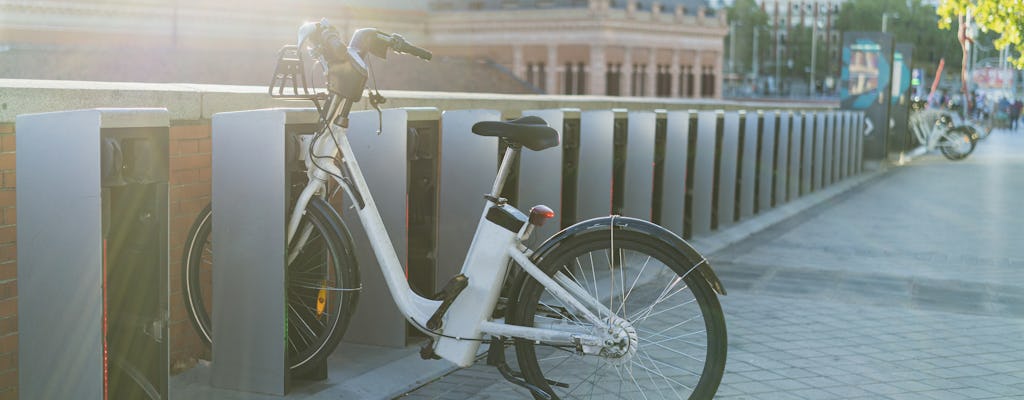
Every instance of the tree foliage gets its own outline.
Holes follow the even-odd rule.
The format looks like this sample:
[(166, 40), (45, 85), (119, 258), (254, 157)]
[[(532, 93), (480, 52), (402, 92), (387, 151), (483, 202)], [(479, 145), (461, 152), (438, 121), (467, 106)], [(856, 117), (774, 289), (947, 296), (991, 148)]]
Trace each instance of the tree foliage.
[(992, 0), (943, 0), (937, 8), (936, 12), (939, 17), (938, 26), (943, 29), (951, 29), (957, 21), (958, 36), (961, 25), (959, 21), (964, 20), (969, 16), (982, 32), (993, 32), (996, 37), (992, 42), (996, 49), (1002, 49), (1008, 47), (1012, 50), (1011, 60), (1017, 68), (1024, 68), (1024, 21), (1024, 2), (1018, 1)]
[(757, 32), (757, 42), (758, 61), (763, 66), (766, 61), (764, 57), (770, 49), (771, 41), (771, 32), (767, 29), (768, 15), (758, 6), (754, 0), (737, 0), (727, 10), (728, 19), (734, 27), (726, 42), (726, 49), (733, 49), (731, 41), (735, 38), (735, 54), (731, 55), (734, 65), (734, 72), (741, 74), (751, 72), (753, 67), (755, 29)]
[(896, 43), (905, 42), (913, 44), (914, 48), (912, 67), (925, 70), (929, 76), (933, 75), (941, 59), (945, 59), (946, 71), (959, 69), (961, 64), (961, 49), (954, 36), (937, 28), (939, 20), (934, 6), (923, 4), (921, 0), (900, 1), (892, 0), (852, 0), (843, 4), (837, 17), (836, 26), (841, 32), (854, 31), (880, 31), (882, 27), (882, 15), (888, 14), (886, 31), (892, 34)]

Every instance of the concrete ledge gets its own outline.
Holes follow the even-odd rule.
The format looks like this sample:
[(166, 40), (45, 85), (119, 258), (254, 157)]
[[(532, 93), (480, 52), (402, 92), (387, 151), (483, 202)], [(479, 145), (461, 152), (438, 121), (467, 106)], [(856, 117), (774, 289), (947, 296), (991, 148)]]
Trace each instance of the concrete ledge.
[[(309, 107), (311, 102), (276, 100), (267, 95), (267, 87), (259, 86), (207, 85), (179, 83), (164, 84), (146, 83), (0, 79), (0, 123), (11, 123), (20, 114), (106, 107), (132, 108), (139, 107), (160, 107), (168, 109), (172, 121), (208, 120), (214, 113), (277, 107)], [(505, 117), (518, 116), (522, 110), (572, 108), (587, 110), (620, 108), (640, 110), (707, 110), (712, 109), (739, 110), (777, 109), (818, 111), (835, 109), (838, 105), (833, 102), (792, 102), (780, 103), (746, 102), (709, 99), (684, 99), (554, 95), (516, 95), (485, 93), (381, 91), (388, 98), (387, 107), (433, 107), (443, 110), (466, 109), (499, 109)], [(366, 100), (356, 103), (354, 109), (371, 109)]]

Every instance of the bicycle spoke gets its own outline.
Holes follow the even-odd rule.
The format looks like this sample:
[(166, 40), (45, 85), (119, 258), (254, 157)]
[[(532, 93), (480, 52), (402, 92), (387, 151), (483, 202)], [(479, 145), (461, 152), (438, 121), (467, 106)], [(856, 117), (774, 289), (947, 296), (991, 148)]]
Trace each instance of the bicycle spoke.
[[(626, 301), (636, 286), (647, 267), (652, 257), (648, 256), (641, 267), (629, 289), (627, 290), (623, 299), (622, 305), (624, 305)], [(621, 306), (620, 309), (615, 311), (615, 315), (620, 315), (620, 312), (625, 313), (623, 308)]]

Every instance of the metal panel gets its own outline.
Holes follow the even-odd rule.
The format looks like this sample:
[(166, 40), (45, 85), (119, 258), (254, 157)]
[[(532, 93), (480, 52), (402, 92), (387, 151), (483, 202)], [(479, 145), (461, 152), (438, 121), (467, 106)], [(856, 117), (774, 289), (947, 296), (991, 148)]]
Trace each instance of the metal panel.
[(624, 199), (622, 215), (647, 220), (651, 220), (651, 212), (654, 166), (655, 136), (655, 113), (648, 111), (628, 112), (627, 121), (627, 147), (625, 164), (626, 170), (624, 185)]
[(286, 125), (290, 120), (301, 119), (303, 114), (316, 118), (316, 113), (308, 110), (269, 109), (215, 114), (212, 119), (212, 205), (214, 220), (211, 237), (217, 245), (212, 262), (218, 267), (213, 270), (213, 360), (210, 383), (217, 387), (245, 391), (283, 395), (287, 389), (288, 372), (285, 337), (281, 332), (286, 332), (285, 253), (285, 225), (287, 216)]
[(711, 231), (712, 204), (714, 185), (715, 154), (717, 134), (716, 132), (718, 113), (713, 111), (700, 111), (697, 117), (698, 122), (696, 146), (696, 152), (693, 177), (694, 181), (692, 198), (693, 204), (692, 210), (693, 236), (705, 235)]
[(855, 155), (854, 160), (854, 171), (858, 174), (862, 172), (863, 168), (864, 141), (865, 135), (865, 125), (866, 115), (862, 112), (857, 114), (857, 116), (854, 133), (855, 133), (854, 152)]
[(816, 120), (814, 134), (815, 140), (813, 161), (812, 190), (815, 191), (822, 189), (822, 181), (824, 165), (825, 133), (827, 121), (825, 114), (821, 112), (814, 113), (815, 122)]
[(801, 180), (800, 191), (801, 195), (810, 193), (812, 189), (812, 177), (813, 151), (815, 135), (814, 113), (802, 113), (799, 117), (803, 120), (804, 128), (802, 140)]
[(578, 220), (584, 220), (608, 215), (611, 210), (611, 203), (614, 124), (615, 113), (609, 110), (582, 111), (581, 117), (577, 198), (576, 210)]
[(826, 112), (823, 116), (825, 125), (824, 128), (824, 142), (822, 160), (822, 178), (821, 183), (822, 187), (828, 187), (832, 182), (832, 177), (834, 153), (834, 146), (835, 120), (833, 112)]
[[(18, 137), (17, 180), (18, 225), (17, 310), (20, 320), (17, 361), (19, 394), (23, 398), (53, 398), (96, 399), (125, 398), (143, 395), (134, 383), (126, 382), (125, 365), (135, 367), (136, 377), (144, 379), (159, 397), (167, 397), (168, 361), (168, 338), (167, 203), (169, 118), (166, 109), (93, 109), (17, 116), (15, 123)], [(134, 328), (143, 324), (152, 329), (147, 332)], [(124, 163), (113, 162), (121, 156)]]
[(833, 165), (833, 173), (831, 173), (831, 182), (835, 183), (842, 179), (841, 173), (842, 167), (841, 163), (843, 159), (841, 150), (843, 149), (843, 130), (839, 123), (840, 121), (838, 112), (829, 112), (831, 128), (831, 143), (834, 147), (830, 149), (833, 154), (833, 162), (830, 163)]
[[(103, 271), (101, 223), (100, 131), (101, 115), (96, 109), (71, 112), (21, 115), (16, 118), (17, 143), (18, 267), (18, 313), (21, 322), (18, 334), (19, 396), (26, 399), (103, 399), (102, 275)], [(74, 298), (55, 301), (54, 295), (73, 292)]]
[(761, 111), (755, 112), (747, 112), (744, 121), (742, 159), (741, 166), (742, 164), (740, 191), (740, 218), (745, 219), (754, 215), (754, 205), (756, 182), (756, 171), (758, 136), (759, 138), (758, 126), (759, 122), (763, 116)]
[[(407, 128), (409, 116), (405, 109), (386, 109), (380, 119), (376, 110), (351, 113), (348, 137), (374, 200), (379, 210), (386, 229), (398, 256), (408, 269), (408, 231), (406, 221), (408, 191), (407, 146), (408, 137)], [(404, 318), (395, 305), (385, 282), (378, 262), (355, 211), (346, 206), (342, 208), (342, 217), (349, 226), (356, 245), (356, 254), (360, 264), (360, 274), (363, 287), (359, 304), (345, 336), (346, 341), (392, 347), (405, 347), (406, 341)], [(439, 112), (433, 110), (435, 118), (439, 118)], [(381, 134), (375, 134), (379, 127)]]
[(686, 111), (669, 111), (667, 115), (666, 127), (665, 164), (663, 181), (661, 225), (680, 236), (683, 236), (683, 223), (686, 205), (686, 183), (691, 113)]
[[(559, 133), (559, 145), (542, 151), (533, 151), (523, 148), (520, 158), (519, 169), (518, 207), (526, 212), (534, 205), (542, 204), (551, 208), (557, 217), (561, 215), (561, 191), (563, 162), (562, 143), (564, 116), (563, 110), (527, 110), (522, 112), (524, 116), (537, 116), (542, 118)], [(557, 218), (534, 230), (533, 236), (540, 239), (549, 237), (558, 231), (560, 226)]]
[(495, 110), (455, 110), (442, 113), (441, 131), (440, 204), (438, 219), (438, 266), (436, 287), (442, 287), (453, 276), (460, 272), (485, 204), (484, 196), (490, 192), (497, 171), (498, 159), (498, 146), (496, 138), (478, 136), (471, 132), (472, 125), (479, 121), (500, 119), (500, 112)]
[(789, 149), (789, 155), (787, 177), (788, 189), (788, 199), (791, 201), (799, 197), (800, 193), (801, 162), (802, 150), (802, 143), (804, 131), (804, 122), (801, 115), (786, 111), (787, 119), (791, 119), (792, 122)]
[(718, 225), (719, 229), (734, 222), (735, 218), (736, 186), (737, 175), (738, 145), (740, 128), (740, 114), (736, 112), (729, 112), (724, 114), (721, 150), (719, 158), (718, 209)]
[(778, 117), (778, 112), (773, 111), (763, 114), (763, 125), (761, 133), (761, 142), (758, 191), (758, 208), (759, 212), (764, 212), (772, 207), (772, 196), (774, 188), (773, 177), (774, 179), (774, 162), (775, 142), (776, 124)]
[(787, 187), (789, 175), (789, 167), (788, 169), (789, 157), (791, 113), (785, 111), (781, 111), (778, 115), (779, 121), (778, 140), (776, 143), (776, 158), (774, 163), (776, 167), (775, 180), (775, 195), (776, 204), (781, 204), (787, 202)]
[(844, 179), (851, 175), (850, 163), (852, 150), (852, 134), (853, 114), (849, 111), (843, 111), (843, 143), (841, 161), (841, 166), (842, 174)]

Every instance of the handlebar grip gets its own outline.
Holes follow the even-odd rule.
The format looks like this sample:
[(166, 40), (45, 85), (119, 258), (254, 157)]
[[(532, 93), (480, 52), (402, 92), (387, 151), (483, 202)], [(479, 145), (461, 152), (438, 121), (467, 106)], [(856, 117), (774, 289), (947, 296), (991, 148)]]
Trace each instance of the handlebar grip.
[(412, 55), (428, 61), (432, 59), (432, 54), (429, 50), (410, 44), (401, 36), (397, 34), (393, 34), (392, 37), (395, 43), (392, 46), (393, 50), (399, 53), (403, 53)]
[(341, 37), (337, 30), (332, 27), (323, 30), (321, 38), (323, 48), (324, 46), (328, 60), (335, 61), (344, 60), (347, 47)]

